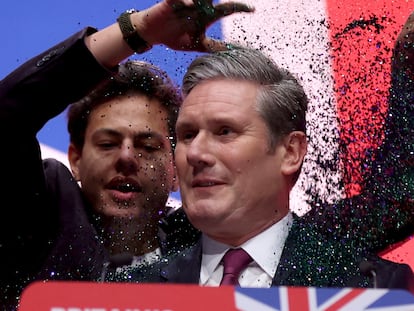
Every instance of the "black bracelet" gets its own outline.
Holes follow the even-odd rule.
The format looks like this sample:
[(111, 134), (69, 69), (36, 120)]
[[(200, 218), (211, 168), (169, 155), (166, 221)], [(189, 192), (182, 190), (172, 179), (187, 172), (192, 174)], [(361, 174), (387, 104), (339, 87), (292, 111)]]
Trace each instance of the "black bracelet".
[(139, 11), (132, 9), (124, 12), (118, 17), (117, 21), (121, 30), (124, 39), (131, 49), (137, 53), (143, 53), (153, 47), (147, 43), (138, 33), (135, 27), (131, 22), (130, 15)]

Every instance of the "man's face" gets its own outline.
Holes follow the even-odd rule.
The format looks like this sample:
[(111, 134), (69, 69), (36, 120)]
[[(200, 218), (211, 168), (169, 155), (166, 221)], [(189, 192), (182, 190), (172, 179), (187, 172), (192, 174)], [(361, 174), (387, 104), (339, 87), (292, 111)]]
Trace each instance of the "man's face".
[(221, 79), (206, 81), (195, 87), (185, 99), (178, 118), (177, 131), (176, 163), (182, 197), (185, 210), (191, 222), (204, 233), (220, 241), (230, 244), (239, 244), (267, 228), (286, 214), (288, 207), (288, 189), (283, 172), (284, 158), (286, 151), (282, 143), (273, 151), (269, 150), (268, 131), (264, 122), (255, 109), (258, 86), (250, 82)]
[(132, 95), (119, 97), (112, 99), (96, 108), (91, 112), (89, 122), (86, 130), (83, 150), (79, 151), (71, 145), (69, 153), (72, 169), (76, 178), (81, 182), (83, 192), (95, 210), (100, 214), (107, 216), (141, 218), (146, 222), (156, 222), (159, 217), (159, 212), (165, 209), (165, 204), (168, 196), (174, 185), (174, 167), (167, 123), (167, 113), (158, 101), (133, 92)]

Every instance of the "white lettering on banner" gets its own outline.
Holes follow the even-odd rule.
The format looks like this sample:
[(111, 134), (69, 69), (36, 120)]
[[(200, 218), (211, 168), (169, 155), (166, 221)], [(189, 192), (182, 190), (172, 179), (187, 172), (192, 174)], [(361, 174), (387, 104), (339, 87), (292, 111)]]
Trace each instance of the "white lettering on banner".
[(146, 308), (142, 309), (132, 308), (123, 309), (113, 308), (109, 309), (105, 308), (88, 308), (70, 307), (66, 308), (62, 307), (51, 307), (50, 311), (174, 311), (171, 309), (158, 309)]

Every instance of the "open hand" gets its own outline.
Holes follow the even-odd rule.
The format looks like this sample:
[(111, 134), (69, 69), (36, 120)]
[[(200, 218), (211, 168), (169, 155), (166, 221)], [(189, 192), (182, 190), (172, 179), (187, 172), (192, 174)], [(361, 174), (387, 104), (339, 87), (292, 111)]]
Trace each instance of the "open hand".
[(145, 40), (151, 44), (163, 44), (175, 50), (200, 51), (200, 52), (220, 50), (225, 49), (225, 43), (213, 39), (206, 36), (206, 31), (208, 27), (225, 16), (240, 12), (254, 12), (254, 8), (240, 2), (231, 1), (214, 5), (212, 0), (166, 0), (140, 12), (140, 25), (139, 29), (144, 29), (140, 34)]

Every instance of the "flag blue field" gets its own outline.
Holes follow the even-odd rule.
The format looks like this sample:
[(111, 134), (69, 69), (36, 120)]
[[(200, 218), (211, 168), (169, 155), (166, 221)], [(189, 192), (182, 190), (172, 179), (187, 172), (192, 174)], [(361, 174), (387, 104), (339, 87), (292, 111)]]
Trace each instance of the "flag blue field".
[(266, 289), (256, 288), (258, 289), (235, 287), (235, 293), (236, 307), (242, 311), (344, 311), (405, 311), (414, 310), (414, 296), (408, 292), (403, 290), (340, 288), (290, 287), (277, 287)]

